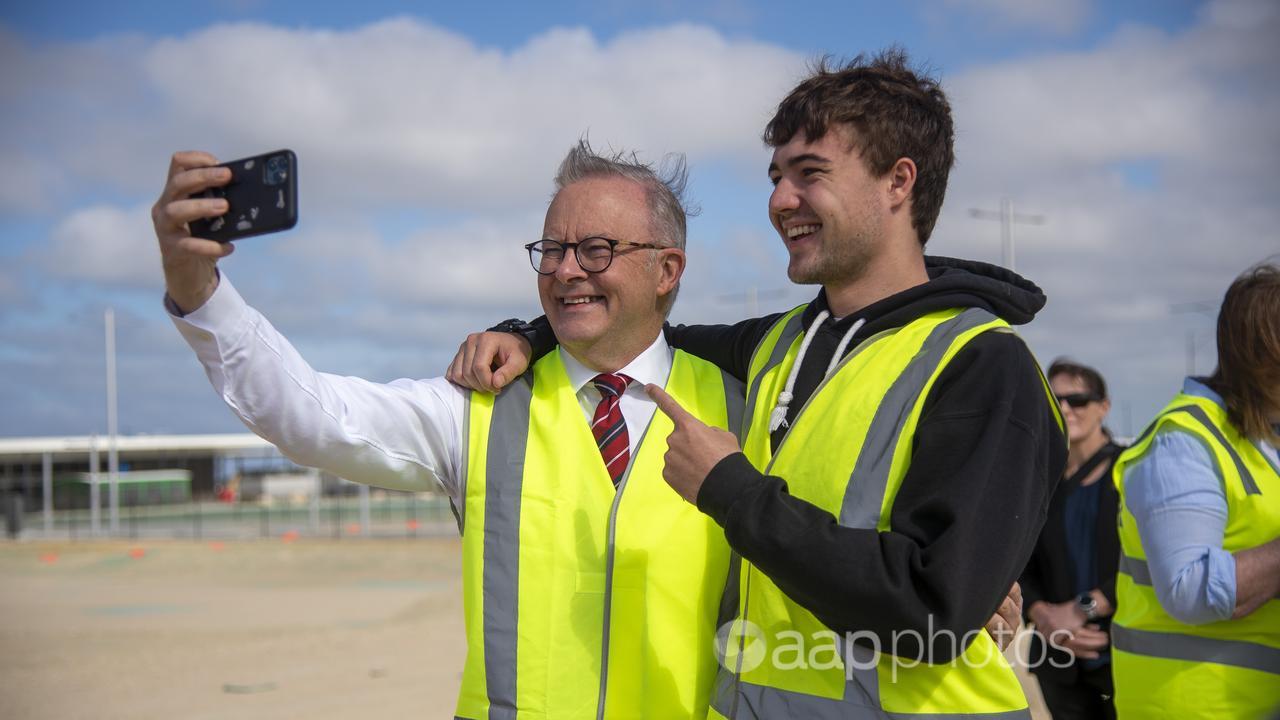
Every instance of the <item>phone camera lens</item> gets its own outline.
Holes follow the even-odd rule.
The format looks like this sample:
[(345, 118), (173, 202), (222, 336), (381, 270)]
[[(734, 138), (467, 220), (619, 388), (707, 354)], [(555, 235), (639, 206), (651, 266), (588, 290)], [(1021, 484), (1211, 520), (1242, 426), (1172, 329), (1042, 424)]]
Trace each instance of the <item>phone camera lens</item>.
[(264, 167), (264, 184), (268, 186), (277, 186), (285, 183), (288, 176), (288, 162), (286, 157), (282, 155), (270, 157)]

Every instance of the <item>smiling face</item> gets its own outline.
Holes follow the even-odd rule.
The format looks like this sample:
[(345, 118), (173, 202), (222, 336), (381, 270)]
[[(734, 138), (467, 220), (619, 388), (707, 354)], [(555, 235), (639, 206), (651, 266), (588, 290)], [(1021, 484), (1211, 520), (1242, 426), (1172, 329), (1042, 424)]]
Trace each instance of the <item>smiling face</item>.
[[(1094, 400), (1079, 408), (1073, 407), (1064, 401), (1060, 401), (1060, 407), (1067, 426), (1069, 441), (1074, 445), (1097, 439), (1102, 433), (1102, 424), (1110, 408), (1109, 399)], [(1081, 377), (1065, 373), (1057, 373), (1050, 378), (1050, 384), (1056, 398), (1074, 394), (1092, 394), (1096, 391)]]
[(888, 213), (883, 192), (886, 180), (872, 176), (852, 140), (851, 129), (837, 125), (816, 141), (810, 142), (803, 132), (798, 133), (788, 142), (775, 149), (769, 173), (774, 189), (769, 201), (770, 220), (786, 245), (790, 258), (787, 275), (795, 283), (828, 285), (846, 283), (861, 277), (884, 243)]
[[(665, 318), (660, 299), (673, 291), (684, 267), (684, 253), (674, 248), (640, 249), (619, 244), (611, 265), (603, 272), (587, 273), (578, 265), (576, 255), (569, 251), (554, 274), (537, 276), (542, 307), (561, 345), (587, 366), (604, 373), (619, 369), (654, 342)], [(574, 182), (559, 190), (548, 209), (542, 237), (573, 245), (591, 236), (636, 243), (660, 243), (651, 229), (651, 214), (645, 189), (637, 182), (615, 177), (599, 177)]]

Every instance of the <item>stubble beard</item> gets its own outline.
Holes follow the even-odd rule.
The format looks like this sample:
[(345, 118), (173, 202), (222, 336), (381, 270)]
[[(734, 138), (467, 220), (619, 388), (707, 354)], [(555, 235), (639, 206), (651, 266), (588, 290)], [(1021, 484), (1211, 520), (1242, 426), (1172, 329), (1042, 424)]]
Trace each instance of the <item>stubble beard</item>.
[(824, 239), (815, 254), (802, 263), (796, 263), (794, 257), (788, 266), (788, 277), (794, 284), (845, 285), (857, 281), (865, 275), (871, 258), (870, 243), (865, 237), (856, 237), (843, 241), (831, 242)]

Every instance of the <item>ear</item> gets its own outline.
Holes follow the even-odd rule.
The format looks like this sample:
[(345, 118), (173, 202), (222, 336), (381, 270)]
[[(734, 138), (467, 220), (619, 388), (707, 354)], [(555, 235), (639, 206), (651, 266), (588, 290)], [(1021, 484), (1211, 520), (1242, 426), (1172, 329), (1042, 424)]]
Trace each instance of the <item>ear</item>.
[(657, 290), (660, 296), (664, 296), (670, 293), (677, 287), (686, 265), (686, 257), (684, 251), (674, 248), (664, 248), (659, 250), (660, 256), (658, 262), (659, 282)]
[(903, 157), (897, 160), (885, 176), (888, 182), (887, 191), (887, 198), (891, 207), (895, 209), (910, 201), (917, 176), (917, 168), (913, 160)]

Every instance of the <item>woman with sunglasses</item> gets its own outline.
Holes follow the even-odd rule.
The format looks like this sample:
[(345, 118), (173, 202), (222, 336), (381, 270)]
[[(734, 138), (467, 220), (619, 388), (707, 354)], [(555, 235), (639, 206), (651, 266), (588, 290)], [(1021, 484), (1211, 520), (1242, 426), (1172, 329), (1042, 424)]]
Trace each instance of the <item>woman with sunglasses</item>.
[(1217, 326), (1218, 367), (1209, 378), (1186, 378), (1182, 390), (1116, 463), (1114, 475), (1122, 500), (1119, 531), (1123, 553), (1117, 583), (1118, 606), (1112, 630), (1116, 705), (1122, 718), (1273, 718), (1280, 709), (1280, 453), (1280, 266), (1262, 264), (1237, 277), (1223, 299)]
[(1116, 445), (1102, 423), (1111, 407), (1106, 382), (1095, 369), (1059, 357), (1048, 369), (1048, 379), (1059, 404), (1071, 444), (1065, 471), (1048, 507), (1048, 514), (1023, 576), (1018, 581), (1023, 587), (1024, 613), (1037, 628), (1030, 643), (1029, 665), (1040, 684), (1045, 703), (1056, 720), (1078, 717), (1116, 717), (1111, 704), (1111, 669), (1106, 625), (1115, 606), (1116, 557), (1119, 552), (1115, 521), (1117, 496), (1109, 481), (1112, 465), (1123, 448)]
[(1110, 479), (1111, 468), (1122, 448), (1114, 443), (1103, 423), (1110, 407), (1105, 381), (1094, 368), (1058, 358), (1046, 372), (1066, 422), (1070, 445), (1064, 476), (1050, 501), (1045, 524), (1021, 580), (1026, 618), (1037, 626), (1031, 640), (1029, 663), (1040, 684), (1045, 703), (1056, 720), (1075, 718), (1114, 718), (1108, 630), (1115, 603), (1115, 581), (1119, 548), (1115, 520), (1119, 499)]

